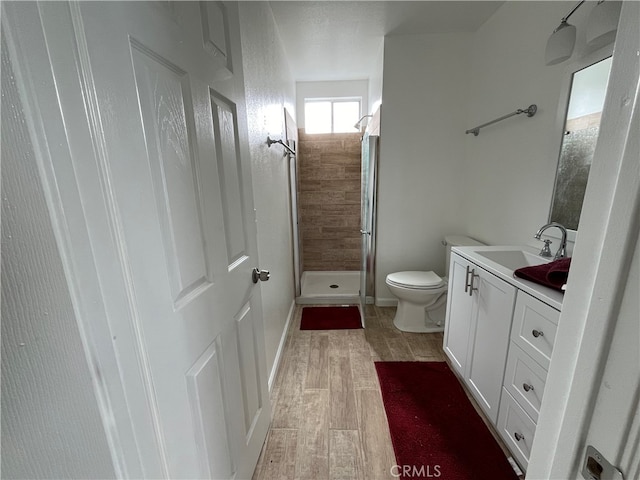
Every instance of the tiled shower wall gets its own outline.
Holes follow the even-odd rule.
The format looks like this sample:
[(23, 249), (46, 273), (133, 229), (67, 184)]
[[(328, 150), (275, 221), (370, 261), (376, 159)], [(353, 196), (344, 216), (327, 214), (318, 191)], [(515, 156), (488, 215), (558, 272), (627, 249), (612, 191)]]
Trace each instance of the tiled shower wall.
[(299, 212), (299, 225), (303, 271), (333, 271), (360, 270), (361, 245), (360, 226), (360, 179), (361, 133), (337, 134), (307, 134), (300, 128), (298, 145), (299, 177), (298, 190)]

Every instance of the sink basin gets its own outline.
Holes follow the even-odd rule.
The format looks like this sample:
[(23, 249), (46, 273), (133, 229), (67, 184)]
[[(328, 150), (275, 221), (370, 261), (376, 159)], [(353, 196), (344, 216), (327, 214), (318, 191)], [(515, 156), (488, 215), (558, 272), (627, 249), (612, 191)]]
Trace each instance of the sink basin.
[(539, 256), (523, 250), (494, 250), (492, 251), (476, 251), (477, 254), (510, 270), (515, 270), (522, 267), (538, 265), (550, 262), (552, 259)]
[(504, 281), (549, 305), (557, 310), (562, 310), (563, 293), (559, 291), (534, 282), (523, 279), (514, 275), (514, 271), (522, 267), (541, 265), (550, 263), (554, 259), (538, 256), (539, 249), (529, 245), (498, 245), (488, 246), (461, 246), (453, 247), (452, 252), (460, 256)]

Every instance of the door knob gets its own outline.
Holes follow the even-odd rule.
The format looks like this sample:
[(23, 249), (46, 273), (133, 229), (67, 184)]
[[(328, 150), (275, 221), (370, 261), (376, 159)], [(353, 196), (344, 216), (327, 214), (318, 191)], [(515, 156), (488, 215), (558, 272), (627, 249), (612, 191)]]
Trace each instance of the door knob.
[(254, 268), (252, 272), (252, 280), (254, 284), (258, 282), (259, 281), (268, 281), (270, 277), (270, 272), (267, 270), (261, 270), (258, 268)]

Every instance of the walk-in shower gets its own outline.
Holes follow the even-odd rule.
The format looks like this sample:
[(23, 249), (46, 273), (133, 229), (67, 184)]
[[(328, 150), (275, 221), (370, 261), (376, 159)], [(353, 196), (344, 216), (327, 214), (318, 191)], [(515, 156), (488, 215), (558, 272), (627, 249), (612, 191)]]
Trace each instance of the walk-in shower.
[(373, 279), (375, 236), (375, 169), (377, 153), (377, 136), (358, 133), (322, 134), (308, 134), (299, 129), (298, 136), (296, 167), (297, 183), (296, 195), (297, 215), (295, 221), (297, 226), (299, 255), (294, 255), (299, 263), (300, 280), (295, 300), (300, 304), (355, 304), (373, 300)]
[(297, 303), (302, 304), (357, 304), (359, 300), (360, 276), (360, 271), (303, 271), (301, 281), (301, 294), (297, 299)]

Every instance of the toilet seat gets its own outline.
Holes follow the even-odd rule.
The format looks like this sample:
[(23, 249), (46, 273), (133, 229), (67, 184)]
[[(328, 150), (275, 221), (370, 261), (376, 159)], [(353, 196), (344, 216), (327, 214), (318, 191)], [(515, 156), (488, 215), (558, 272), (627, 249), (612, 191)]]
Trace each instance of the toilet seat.
[(425, 272), (423, 271), (404, 271), (402, 272), (397, 272), (387, 275), (386, 280), (388, 284), (403, 288), (418, 290), (430, 290), (440, 288), (446, 285), (442, 278), (440, 277), (432, 271)]

